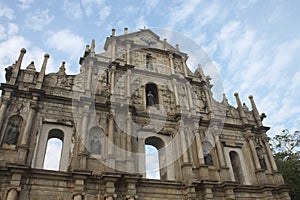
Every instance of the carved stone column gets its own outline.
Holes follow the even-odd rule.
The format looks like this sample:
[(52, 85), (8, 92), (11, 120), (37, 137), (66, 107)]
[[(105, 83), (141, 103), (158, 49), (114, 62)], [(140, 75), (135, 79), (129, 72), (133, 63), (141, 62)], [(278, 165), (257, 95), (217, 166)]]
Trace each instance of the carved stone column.
[(215, 136), (216, 146), (217, 150), (220, 163), (221, 167), (226, 167), (226, 165), (224, 155), (223, 148), (219, 138), (219, 135), (217, 135)]
[(15, 65), (14, 64), (14, 68), (12, 72), (12, 75), (9, 81), (9, 84), (14, 85), (17, 79), (17, 75), (18, 76), (22, 61), (25, 53), (26, 53), (26, 49), (23, 48), (20, 50), (20, 54), (18, 59)]
[(130, 48), (131, 46), (128, 42), (126, 45), (126, 64), (130, 64)]
[(192, 92), (189, 85), (188, 84), (186, 88), (187, 90), (188, 99), (189, 105), (189, 107), (190, 113), (191, 111), (194, 115), (196, 110), (194, 109), (192, 96)]
[(111, 49), (112, 47), (111, 52), (111, 60), (114, 61), (115, 61), (116, 51), (116, 40), (114, 40), (112, 41), (112, 45)]
[(8, 192), (7, 196), (7, 200), (17, 200), (18, 198), (18, 193), (17, 188), (11, 188)]
[(26, 163), (28, 152), (28, 142), (31, 131), (32, 123), (33, 125), (33, 120), (35, 116), (36, 108), (37, 110), (38, 105), (37, 100), (38, 102), (38, 97), (36, 96), (34, 96), (30, 103), (30, 107), (26, 121), (25, 127), (23, 132), (20, 145), (18, 147), (17, 163), (24, 164)]
[(75, 194), (73, 199), (76, 200), (82, 200), (82, 195), (80, 194)]
[(115, 182), (117, 181), (116, 177), (104, 177), (105, 184), (104, 199), (107, 200), (113, 200), (117, 198), (116, 190), (115, 186)]
[(183, 180), (185, 180), (185, 184), (189, 185), (193, 181), (193, 177), (192, 164), (190, 161), (189, 154), (189, 149), (187, 145), (186, 137), (183, 126), (182, 128), (180, 128), (181, 145), (182, 161), (182, 166), (181, 164)]
[(173, 84), (174, 92), (173, 90), (175, 97), (175, 112), (179, 112), (179, 110), (178, 110), (180, 105), (179, 104), (179, 99), (178, 94), (177, 83), (176, 79), (173, 79), (172, 82), (172, 86)]
[(185, 134), (183, 129), (180, 130), (181, 144), (181, 148), (183, 163), (189, 163), (188, 148), (186, 142)]
[(88, 96), (89, 97), (91, 89), (92, 81), (93, 67), (92, 68), (93, 64), (93, 63), (91, 60), (88, 64), (87, 69), (88, 67), (88, 73), (87, 82), (86, 89), (86, 93)]
[(113, 65), (110, 71), (110, 94), (112, 94), (115, 86), (115, 75), (116, 67), (114, 66)]
[(173, 56), (170, 52), (169, 57), (169, 59), (171, 71), (171, 74), (175, 74), (174, 66), (173, 57)]
[(202, 198), (206, 200), (213, 200), (214, 198), (212, 190), (212, 186), (204, 186), (204, 188), (202, 194)]
[(2, 97), (2, 103), (0, 109), (0, 130), (3, 130), (1, 129), (3, 124), (4, 118), (8, 105), (10, 101), (8, 98), (6, 98)]
[(262, 126), (262, 122), (260, 118), (259, 113), (256, 106), (252, 95), (249, 95), (249, 97), (251, 104), (254, 116), (257, 123), (257, 126), (260, 127)]
[(135, 179), (130, 179), (130, 178), (126, 180), (127, 184), (127, 194), (125, 198), (127, 200), (134, 200), (138, 199), (137, 190), (137, 180)]
[(50, 56), (48, 55), (50, 54), (45, 54), (44, 57), (44, 59), (41, 70), (38, 77), (36, 88), (39, 89), (43, 86), (42, 85), (44, 79), (47, 63), (47, 62)]
[(204, 159), (203, 152), (202, 144), (199, 132), (198, 131), (195, 133), (196, 145), (197, 149), (197, 153), (199, 161), (200, 166), (201, 165), (204, 165), (205, 163)]
[(146, 95), (146, 89), (145, 85), (142, 85), (141, 88), (142, 102), (142, 106), (143, 110), (145, 110), (147, 106), (145, 105), (147, 105), (146, 102), (147, 102)]
[(272, 170), (275, 172), (279, 171), (278, 170), (278, 169), (273, 156), (269, 143), (269, 139), (266, 134), (267, 133), (263, 133), (262, 135), (262, 139), (266, 149), (268, 157), (271, 163)]
[(238, 109), (240, 116), (241, 119), (243, 124), (247, 124), (248, 122), (247, 118), (241, 103), (239, 96), (237, 92), (235, 92), (234, 95), (235, 96), (238, 108)]
[(88, 144), (87, 131), (88, 133), (88, 122), (89, 112), (88, 114), (89, 109), (89, 105), (85, 105), (84, 108), (82, 115), (82, 123), (81, 132), (80, 153), (79, 151), (80, 164), (79, 168), (82, 169), (86, 169), (86, 164), (87, 154), (85, 145)]
[(109, 167), (114, 169), (115, 168), (115, 164), (114, 145), (114, 124), (113, 111), (110, 111), (108, 118), (108, 143), (107, 141), (108, 149), (108, 165), (111, 166)]
[(252, 134), (250, 130), (246, 130), (246, 137), (248, 140), (251, 152), (254, 162), (256, 170), (262, 169), (261, 168), (257, 155), (257, 154), (254, 143), (253, 139), (254, 135)]
[(132, 147), (132, 143), (131, 139), (132, 133), (132, 121), (130, 113), (128, 111), (127, 118), (127, 125), (126, 142), (126, 150), (127, 154), (126, 157), (127, 167), (127, 171), (132, 172), (133, 172), (134, 168), (133, 164)]
[(221, 167), (226, 167), (226, 165), (224, 155), (223, 148), (219, 137), (218, 128), (217, 124), (216, 123), (212, 126), (213, 132), (213, 134), (215, 139), (216, 147), (217, 151), (220, 164)]
[(182, 60), (184, 72), (185, 77), (189, 76), (188, 75), (187, 72), (187, 68), (188, 68), (186, 64), (186, 58), (184, 57), (182, 57)]
[(132, 95), (131, 90), (131, 75), (132, 75), (130, 70), (127, 71), (126, 87), (126, 89), (127, 101), (129, 104), (131, 96)]
[(207, 85), (204, 85), (204, 90), (207, 103), (207, 110), (209, 113), (212, 111), (211, 107), (212, 109), (210, 96)]

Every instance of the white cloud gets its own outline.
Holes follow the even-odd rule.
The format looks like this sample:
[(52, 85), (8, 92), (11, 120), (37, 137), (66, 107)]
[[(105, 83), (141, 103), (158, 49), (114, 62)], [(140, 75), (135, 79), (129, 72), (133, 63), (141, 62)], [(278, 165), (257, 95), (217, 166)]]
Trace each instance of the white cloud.
[(85, 16), (91, 16), (95, 15), (96, 17), (96, 23), (99, 25), (101, 25), (106, 18), (110, 15), (111, 11), (111, 7), (106, 5), (105, 4), (104, 0), (82, 0), (81, 3), (82, 6), (85, 14), (87, 15)]
[(0, 24), (0, 40), (4, 39), (6, 36), (5, 30), (4, 26)]
[(81, 18), (83, 13), (82, 14), (82, 9), (80, 5), (80, 3), (72, 1), (64, 1), (64, 10), (66, 15), (69, 19), (73, 19), (74, 20), (79, 19)]
[(18, 5), (22, 10), (26, 10), (26, 9), (30, 8), (31, 4), (35, 1), (33, 0), (18, 0), (19, 4)]
[(5, 17), (10, 20), (12, 20), (15, 16), (14, 17), (14, 13), (13, 9), (12, 9), (8, 7), (6, 7), (2, 5), (0, 5), (0, 17)]
[(191, 19), (191, 23), (192, 21), (196, 26), (193, 27), (197, 30), (197, 32), (199, 31), (199, 27), (203, 27), (210, 23), (211, 22), (217, 17), (218, 17), (218, 20), (222, 21), (221, 20), (223, 16), (221, 15), (226, 15), (226, 13), (224, 10), (223, 11), (219, 2), (209, 2), (209, 4), (207, 5), (201, 5), (202, 9), (199, 9), (199, 7), (194, 7), (196, 8), (194, 19)]
[(109, 16), (111, 12), (111, 8), (108, 6), (103, 6), (102, 8), (98, 13), (98, 21), (99, 19), (98, 23), (103, 23), (104, 20)]
[(145, 4), (144, 8), (146, 8), (146, 13), (149, 14), (151, 10), (152, 10), (158, 5), (159, 1), (157, 0), (145, 0), (144, 3)]
[(175, 25), (176, 27), (176, 24), (179, 24), (186, 21), (188, 17), (192, 15), (194, 13), (198, 6), (197, 5), (202, 1), (198, 0), (194, 0), (194, 1), (187, 3), (186, 1), (182, 1), (175, 7), (173, 7), (173, 8), (169, 14), (169, 18), (168, 27), (170, 28), (174, 28)]
[[(0, 77), (0, 82), (5, 82), (4, 74), (4, 68), (13, 64), (18, 59), (20, 52), (21, 47), (26, 49), (26, 54), (24, 55), (22, 63), (21, 68), (24, 69), (29, 65), (31, 61), (34, 61), (35, 65), (37, 71), (39, 71), (42, 65), (44, 59), (45, 51), (37, 47), (31, 47), (31, 43), (24, 38), (20, 36), (13, 36), (0, 43), (0, 72), (1, 70)], [(58, 70), (58, 64), (55, 64), (50, 55), (50, 59), (48, 61), (46, 72), (46, 73), (59, 71)]]
[(92, 0), (82, 0), (81, 3), (83, 7), (84, 11), (87, 16), (90, 16), (92, 14), (94, 5), (94, 1)]
[(18, 36), (14, 36), (0, 43), (0, 72), (1, 70), (0, 82), (5, 82), (4, 75), (4, 68), (6, 68), (8, 66), (13, 64), (18, 58), (20, 51), (20, 49), (24, 47), (25, 48), (29, 47), (30, 43), (30, 42), (26, 40), (22, 37)]
[(75, 34), (69, 30), (61, 30), (61, 31), (54, 33), (50, 34), (47, 40), (47, 45), (50, 47), (60, 51), (69, 55), (71, 59), (76, 59), (80, 57), (85, 45), (82, 37)]
[(6, 23), (7, 27), (3, 27), (5, 26), (0, 24), (0, 41), (3, 40), (4, 40), (8, 38), (17, 34), (19, 30), (18, 26), (16, 24), (12, 23), (8, 23), (7, 25)]
[(240, 22), (238, 21), (232, 21), (223, 26), (221, 30), (219, 35), (218, 36), (220, 40), (226, 40), (230, 39), (234, 36), (236, 36), (236, 31), (240, 29)]
[(28, 14), (26, 17), (26, 23), (25, 21), (26, 26), (34, 30), (38, 30), (39, 31), (43, 29), (46, 26), (51, 23), (54, 18), (55, 17), (51, 14), (49, 14), (49, 9), (44, 9), (46, 10), (39, 10), (34, 13)]
[(10, 35), (8, 36), (14, 35), (18, 33), (19, 29), (17, 25), (13, 23), (9, 23), (8, 26), (7, 34)]
[(135, 23), (135, 27), (136, 29), (140, 29), (144, 27), (147, 27), (147, 22), (144, 17), (145, 16), (140, 15), (142, 16), (138, 16), (140, 17), (136, 18)]
[(25, 40), (23, 37), (18, 36), (14, 36), (5, 41), (1, 43), (0, 44), (0, 60), (2, 63), (3, 64), (11, 64), (7, 62), (15, 61), (18, 56), (21, 48), (27, 48), (30, 44), (30, 42)]
[(300, 82), (299, 78), (289, 78), (292, 73), (296, 73), (297, 68), (292, 67), (295, 60), (300, 49), (300, 40), (294, 40), (284, 41), (280, 44), (275, 46), (270, 42), (269, 38), (264, 37), (264, 35), (259, 35), (255, 29), (241, 25), (239, 21), (231, 21), (225, 25), (215, 37), (214, 45), (217, 46), (214, 50), (219, 54), (221, 59), (224, 63), (228, 63), (227, 70), (228, 75), (224, 77), (225, 87), (231, 94), (233, 90), (238, 91), (242, 96), (252, 94), (258, 99), (257, 104), (260, 112), (266, 112), (268, 117), (264, 120), (264, 124), (272, 126), (271, 134), (275, 134), (281, 132), (284, 126), (288, 126), (295, 127), (299, 122), (296, 116), (300, 116), (300, 108), (297, 102), (299, 95), (297, 88), (299, 88)]
[[(24, 57), (22, 64), (22, 68), (26, 68), (31, 62), (32, 61), (34, 61), (36, 71), (40, 71), (44, 58), (45, 53), (49, 53), (37, 47), (33, 47), (28, 49)], [(46, 73), (55, 72), (57, 72), (59, 67), (59, 65), (55, 63), (54, 62), (52, 58), (51, 60), (51, 54), (50, 57), (48, 60), (47, 64)]]

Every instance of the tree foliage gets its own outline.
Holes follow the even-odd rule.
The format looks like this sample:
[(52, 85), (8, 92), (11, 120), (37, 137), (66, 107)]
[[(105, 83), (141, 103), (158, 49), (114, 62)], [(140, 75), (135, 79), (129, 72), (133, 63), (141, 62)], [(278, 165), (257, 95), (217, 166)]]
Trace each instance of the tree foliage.
[(298, 131), (291, 133), (287, 130), (283, 130), (281, 134), (275, 135), (272, 139), (272, 148), (274, 155), (275, 160), (277, 164), (278, 170), (281, 172), (286, 183), (292, 185), (291, 196), (292, 199), (300, 199), (300, 150), (299, 152), (300, 146), (300, 132)]

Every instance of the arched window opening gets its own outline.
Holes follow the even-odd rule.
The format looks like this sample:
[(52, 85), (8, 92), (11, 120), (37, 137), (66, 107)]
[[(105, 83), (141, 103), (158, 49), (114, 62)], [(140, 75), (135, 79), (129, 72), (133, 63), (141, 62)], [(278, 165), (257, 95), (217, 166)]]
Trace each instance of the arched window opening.
[[(151, 172), (156, 173), (156, 176), (159, 175), (158, 178), (164, 180), (168, 179), (167, 178), (167, 174), (166, 157), (165, 149), (162, 147), (164, 147), (164, 143), (160, 138), (154, 137), (150, 137), (145, 140), (145, 152), (152, 151), (148, 156), (146, 152), (146, 177), (149, 177)], [(148, 163), (147, 161), (152, 162), (152, 159), (155, 159), (155, 157), (158, 157), (156, 163)], [(151, 171), (148, 172), (147, 170), (148, 166), (150, 168), (152, 167)], [(148, 151), (147, 149), (148, 147)]]
[(103, 130), (99, 127), (96, 126), (91, 128), (89, 133), (90, 137), (90, 141), (89, 146), (90, 144), (90, 148), (89, 150), (91, 154), (101, 155), (102, 149), (101, 139), (104, 135), (104, 134)]
[(8, 125), (6, 130), (6, 134), (4, 140), (4, 144), (12, 145), (16, 145), (17, 144), (20, 133), (21, 125), (22, 127), (23, 118), (20, 116), (16, 115), (9, 118), (9, 120)]
[(149, 106), (153, 106), (157, 104), (159, 104), (158, 95), (158, 90), (156, 84), (152, 83), (148, 83), (146, 86), (146, 101), (147, 99), (146, 105)]
[(234, 151), (232, 151), (228, 154), (230, 155), (230, 159), (232, 167), (232, 172), (233, 170), (234, 177), (237, 182), (244, 183), (244, 178), (242, 170), (241, 164), (238, 153)]
[(146, 56), (146, 68), (150, 70), (153, 70), (153, 63), (152, 62), (153, 58), (151, 54), (149, 52)]
[(151, 145), (145, 145), (146, 161), (146, 178), (155, 179), (160, 179), (159, 161), (159, 156), (157, 148)]
[(259, 161), (261, 167), (262, 168), (260, 169), (267, 170), (267, 168), (263, 152), (261, 148), (257, 148), (256, 150)]
[(60, 165), (61, 154), (62, 148), (62, 142), (60, 139), (54, 138), (52, 138), (48, 140), (46, 150), (45, 156), (43, 169), (53, 170), (57, 170), (58, 172)]
[(62, 151), (63, 144), (64, 134), (61, 130), (57, 129), (53, 129), (49, 131), (47, 143), (44, 160), (43, 169), (55, 170), (59, 170), (60, 168), (60, 163), (61, 159)]
[(202, 144), (203, 149), (203, 153), (205, 165), (211, 166), (215, 165), (213, 163), (213, 158), (211, 154), (210, 153), (212, 150), (212, 144), (211, 146), (210, 142), (206, 141), (205, 140)]

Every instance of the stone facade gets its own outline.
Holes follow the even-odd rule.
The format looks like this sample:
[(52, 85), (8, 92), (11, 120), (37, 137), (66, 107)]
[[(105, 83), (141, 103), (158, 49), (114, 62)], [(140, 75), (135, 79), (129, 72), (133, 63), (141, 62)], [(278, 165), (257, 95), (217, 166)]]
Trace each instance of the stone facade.
[[(65, 63), (63, 62), (57, 73), (45, 74), (49, 54), (46, 54), (40, 72), (36, 71), (34, 63), (30, 63), (25, 69), (21, 69), (22, 60), (26, 50), (22, 48), (18, 60), (6, 69), (6, 83), (1, 83), (0, 134), (0, 200), (59, 199), (73, 200), (154, 199), (250, 199), (290, 199), (288, 194), (289, 188), (284, 182), (273, 158), (266, 133), (270, 129), (262, 124), (264, 114), (259, 114), (252, 96), (249, 96), (252, 109), (242, 104), (237, 93), (235, 95), (237, 107), (230, 106), (225, 96), (221, 102), (216, 101), (212, 95), (210, 77), (204, 75), (201, 66), (194, 72), (190, 71), (186, 63), (188, 55), (180, 51), (178, 46), (174, 47), (147, 28), (130, 34), (125, 28), (124, 35), (116, 36), (114, 29), (104, 46), (104, 53), (95, 53), (95, 41), (85, 49), (84, 54), (80, 59), (80, 74), (68, 76), (65, 72)], [(52, 138), (58, 138), (62, 143), (59, 170), (47, 170), (43, 167), (46, 154), (47, 142)], [(145, 145), (152, 145), (158, 149), (159, 171), (160, 179), (147, 179)]]

